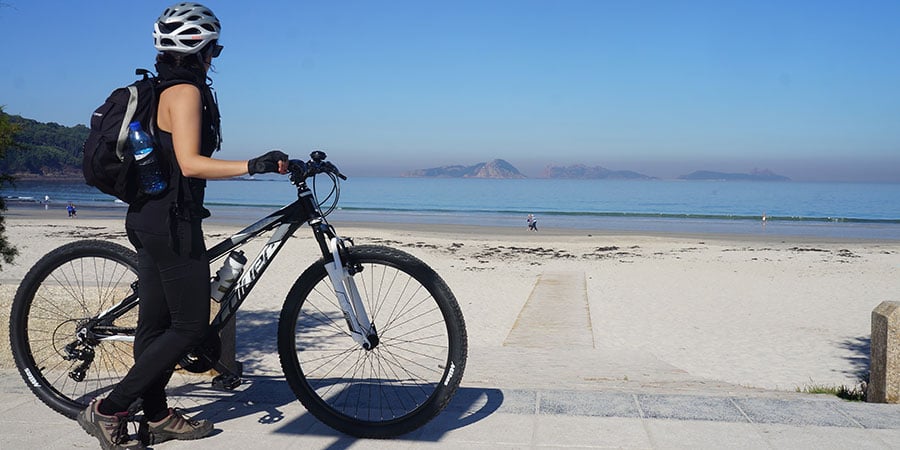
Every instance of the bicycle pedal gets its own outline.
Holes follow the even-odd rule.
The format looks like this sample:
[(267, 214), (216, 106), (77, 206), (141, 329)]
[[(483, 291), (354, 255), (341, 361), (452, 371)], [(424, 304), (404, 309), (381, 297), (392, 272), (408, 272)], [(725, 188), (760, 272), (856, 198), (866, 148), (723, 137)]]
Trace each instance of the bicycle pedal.
[(212, 383), (212, 387), (216, 389), (233, 390), (237, 388), (242, 382), (241, 376), (222, 374), (213, 378)]

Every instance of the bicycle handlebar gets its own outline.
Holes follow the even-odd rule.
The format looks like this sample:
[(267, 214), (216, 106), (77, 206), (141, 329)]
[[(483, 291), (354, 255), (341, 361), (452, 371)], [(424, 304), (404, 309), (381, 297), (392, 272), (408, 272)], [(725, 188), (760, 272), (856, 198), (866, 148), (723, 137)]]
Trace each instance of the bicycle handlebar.
[(325, 160), (327, 156), (323, 151), (313, 151), (310, 155), (310, 160), (305, 162), (301, 160), (289, 160), (289, 165), (288, 169), (291, 175), (291, 181), (295, 183), (301, 182), (310, 177), (320, 174), (332, 174), (346, 181), (347, 177), (341, 173), (335, 165)]

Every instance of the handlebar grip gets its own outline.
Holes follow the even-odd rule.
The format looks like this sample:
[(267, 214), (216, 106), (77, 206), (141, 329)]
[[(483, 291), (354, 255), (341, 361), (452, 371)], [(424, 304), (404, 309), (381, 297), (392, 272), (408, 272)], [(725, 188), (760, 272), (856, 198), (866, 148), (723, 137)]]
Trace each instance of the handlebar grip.
[(307, 170), (307, 163), (301, 160), (291, 159), (288, 165), (288, 171), (293, 174), (296, 173), (305, 173)]

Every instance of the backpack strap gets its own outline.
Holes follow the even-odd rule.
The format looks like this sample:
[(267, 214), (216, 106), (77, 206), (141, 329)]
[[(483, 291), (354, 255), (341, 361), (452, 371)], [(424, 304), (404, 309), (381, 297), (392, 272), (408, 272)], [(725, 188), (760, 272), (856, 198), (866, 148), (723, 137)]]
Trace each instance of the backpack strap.
[[(129, 132), (129, 125), (127, 121), (123, 121), (118, 134), (115, 151), (120, 160), (124, 160), (124, 148)], [(138, 104), (138, 91), (137, 87), (133, 85), (129, 85), (127, 88), (129, 92), (129, 99), (126, 106), (125, 117), (134, 117)], [(158, 99), (154, 98), (153, 101), (153, 111), (155, 116), (156, 107)], [(155, 92), (154, 93), (154, 97), (156, 97)]]

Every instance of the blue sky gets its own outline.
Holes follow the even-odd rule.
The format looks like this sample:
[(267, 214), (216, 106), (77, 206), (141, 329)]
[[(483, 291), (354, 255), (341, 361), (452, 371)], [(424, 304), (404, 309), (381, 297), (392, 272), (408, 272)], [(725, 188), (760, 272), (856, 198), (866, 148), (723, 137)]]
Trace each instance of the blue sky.
[[(223, 115), (223, 158), (244, 159), (276, 147), (300, 158), (316, 148), (325, 150), (347, 174), (390, 175), (412, 169), (504, 159), (534, 177), (547, 165), (588, 164), (670, 178), (700, 169), (739, 172), (767, 168), (797, 180), (872, 180), (900, 182), (900, 2), (896, 1), (483, 1), (272, 1), (266, 2), (205, 1), (222, 21), (224, 50), (213, 76)], [(153, 67), (152, 23), (170, 2), (0, 0), (0, 103), (7, 113), (68, 125), (83, 123), (114, 87), (131, 82), (134, 67)]]

